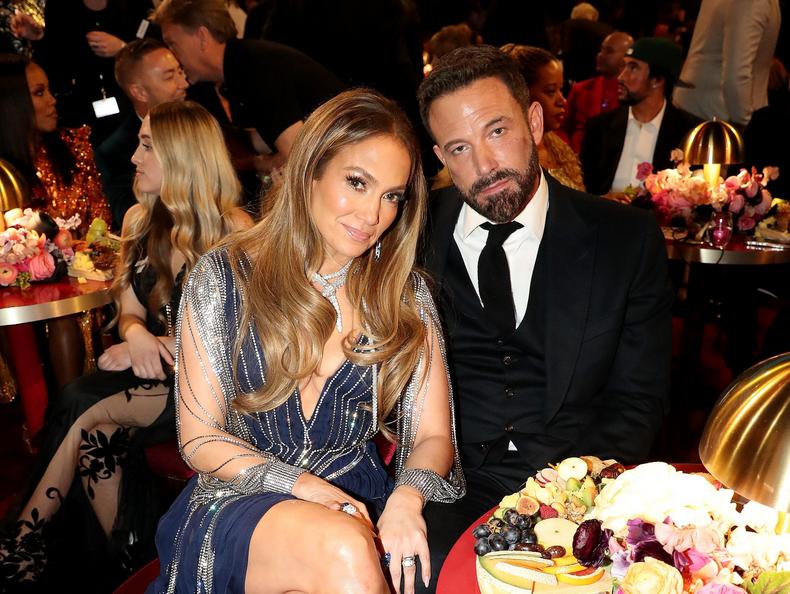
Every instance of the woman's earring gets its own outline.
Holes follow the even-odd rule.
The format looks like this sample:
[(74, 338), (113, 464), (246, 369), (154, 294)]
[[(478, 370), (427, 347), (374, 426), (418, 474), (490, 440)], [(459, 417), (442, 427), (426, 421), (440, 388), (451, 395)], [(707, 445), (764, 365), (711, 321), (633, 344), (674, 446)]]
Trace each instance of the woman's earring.
[(380, 259), (381, 253), (381, 241), (377, 239), (374, 250), (374, 260), (377, 261)]

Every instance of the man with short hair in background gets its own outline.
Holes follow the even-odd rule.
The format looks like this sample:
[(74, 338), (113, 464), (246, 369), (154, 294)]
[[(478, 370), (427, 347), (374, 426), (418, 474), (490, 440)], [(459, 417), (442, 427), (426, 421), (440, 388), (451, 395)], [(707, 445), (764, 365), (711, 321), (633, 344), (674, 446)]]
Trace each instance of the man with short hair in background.
[(682, 62), (682, 49), (665, 38), (652, 37), (639, 39), (626, 53), (624, 67), (618, 78), (618, 96), (621, 106), (617, 109), (591, 118), (587, 123), (580, 153), (585, 186), (590, 193), (602, 195), (623, 193), (629, 185), (635, 187), (640, 183), (636, 173), (641, 163), (650, 163), (655, 171), (673, 166), (670, 156), (673, 149), (680, 147), (685, 136), (700, 120), (694, 116), (673, 106), (670, 100), (674, 86), (688, 86), (679, 79)]
[(230, 120), (234, 125), (250, 132), (252, 145), (259, 149), (254, 165), (260, 173), (267, 174), (282, 165), (290, 150), (305, 117), (316, 107), (344, 89), (344, 85), (329, 71), (312, 59), (297, 50), (277, 43), (259, 40), (240, 40), (236, 38), (236, 29), (223, 0), (164, 0), (153, 13), (152, 20), (161, 27), (164, 41), (177, 57), (192, 84), (207, 81), (224, 84), (222, 92), (228, 102)]
[(617, 79), (625, 64), (624, 58), (628, 49), (633, 45), (633, 39), (629, 34), (617, 31), (607, 36), (602, 43), (596, 58), (596, 69), (599, 74), (592, 78), (573, 84), (567, 98), (566, 107), (566, 116), (563, 127), (569, 139), (572, 149), (578, 154), (581, 148), (585, 125), (588, 119), (619, 107)]
[(131, 102), (135, 113), (130, 115), (95, 151), (95, 157), (104, 190), (111, 208), (114, 228), (120, 229), (125, 213), (136, 201), (133, 191), (133, 185), (135, 166), (130, 162), (138, 144), (138, 134), (142, 120), (154, 106), (166, 102), (184, 99), (189, 85), (179, 64), (172, 52), (156, 39), (147, 38), (133, 41), (122, 48), (116, 57), (115, 66), (115, 76), (119, 85)]

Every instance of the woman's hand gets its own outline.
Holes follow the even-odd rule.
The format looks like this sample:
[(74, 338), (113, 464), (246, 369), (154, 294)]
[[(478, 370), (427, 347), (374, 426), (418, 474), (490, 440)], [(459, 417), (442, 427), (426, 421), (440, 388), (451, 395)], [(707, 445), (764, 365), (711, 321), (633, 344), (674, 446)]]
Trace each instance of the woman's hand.
[(352, 504), (357, 510), (350, 515), (360, 520), (374, 532), (373, 525), (365, 505), (347, 494), (341, 489), (321, 478), (307, 472), (299, 476), (293, 487), (292, 494), (299, 499), (319, 504), (333, 510), (342, 511), (343, 504), (348, 503)]
[(172, 366), (174, 363), (173, 358), (166, 346), (155, 336), (148, 331), (142, 324), (134, 324), (126, 330), (125, 336), (129, 352), (132, 370), (136, 376), (145, 379), (154, 379), (165, 380), (166, 376), (162, 364), (162, 360)]
[(115, 57), (124, 46), (125, 42), (119, 38), (111, 34), (101, 31), (92, 31), (86, 34), (86, 38), (91, 49), (97, 56), (109, 58)]
[(132, 367), (128, 342), (122, 342), (111, 346), (99, 357), (97, 362), (99, 369), (107, 371), (122, 371)]
[(399, 486), (392, 493), (378, 522), (379, 535), (384, 552), (390, 554), (389, 570), (395, 590), (399, 591), (401, 575), (404, 579), (404, 594), (413, 594), (416, 574), (416, 565), (402, 566), (403, 558), (419, 556), (423, 583), (427, 586), (431, 576), (430, 555), (427, 540), (427, 529), (422, 514), (423, 503), (421, 494), (415, 489), (409, 486)]

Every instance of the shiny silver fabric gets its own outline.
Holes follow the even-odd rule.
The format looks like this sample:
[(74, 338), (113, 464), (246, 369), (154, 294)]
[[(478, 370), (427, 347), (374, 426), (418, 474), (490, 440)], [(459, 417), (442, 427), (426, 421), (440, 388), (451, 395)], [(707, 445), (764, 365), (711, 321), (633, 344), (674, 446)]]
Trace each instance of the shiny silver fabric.
[[(212, 592), (214, 553), (212, 535), (219, 515), (224, 507), (244, 496), (266, 492), (291, 493), (295, 480), (305, 471), (319, 472), (340, 456), (350, 456), (350, 462), (341, 469), (325, 477), (329, 480), (353, 468), (364, 453), (364, 445), (378, 431), (375, 422), (363, 429), (357, 445), (330, 451), (313, 451), (305, 444), (305, 454), (296, 465), (283, 462), (276, 451), (263, 451), (258, 447), (240, 413), (232, 407), (233, 399), (246, 387), (251, 386), (249, 366), (254, 365), (262, 372), (264, 364), (260, 357), (250, 363), (244, 356), (237, 368), (238, 386), (233, 380), (233, 339), (238, 334), (245, 280), (235, 278), (223, 251), (214, 251), (200, 258), (185, 284), (179, 313), (177, 330), (175, 390), (179, 447), (184, 460), (199, 473), (186, 523), (197, 509), (210, 504), (206, 521), (209, 526), (200, 554), (196, 591)], [(430, 348), (424, 351), (396, 410), (398, 445), (395, 456), (397, 478), (411, 478), (401, 484), (412, 484), (432, 501), (452, 502), (464, 495), (465, 485), (455, 435), (456, 426), (451, 392), (449, 396), (455, 464), (446, 478), (435, 476), (425, 485), (416, 479), (430, 473), (415, 468), (403, 473), (413, 448), (428, 387), (421, 379), (429, 377), (432, 364), (442, 364), (449, 381), (445, 348), (434, 303), (423, 278), (415, 273), (415, 290), (420, 316), (427, 329), (439, 337), (439, 358)], [(168, 568), (168, 592), (174, 592), (181, 553), (181, 529), (176, 536), (174, 559)], [(378, 407), (377, 380), (378, 368), (374, 366), (361, 374), (360, 380), (373, 386), (372, 407), (373, 419), (377, 418)], [(181, 430), (187, 414), (191, 423), (199, 422), (206, 430), (184, 442)], [(197, 467), (193, 458), (205, 445), (212, 451), (212, 463), (206, 468)], [(197, 400), (194, 389), (196, 384), (210, 389), (211, 401), (202, 403)], [(185, 354), (196, 358), (198, 372), (188, 373), (182, 368)], [(257, 335), (252, 321), (247, 331), (253, 347), (257, 347)], [(342, 431), (353, 431), (355, 420), (352, 414)], [(261, 413), (260, 429), (266, 432), (265, 415)], [(233, 308), (233, 316), (225, 316), (226, 303)], [(239, 263), (242, 274), (247, 275), (247, 263)], [(217, 472), (227, 477), (230, 470), (232, 478), (220, 479)], [(359, 455), (351, 455), (355, 447)]]

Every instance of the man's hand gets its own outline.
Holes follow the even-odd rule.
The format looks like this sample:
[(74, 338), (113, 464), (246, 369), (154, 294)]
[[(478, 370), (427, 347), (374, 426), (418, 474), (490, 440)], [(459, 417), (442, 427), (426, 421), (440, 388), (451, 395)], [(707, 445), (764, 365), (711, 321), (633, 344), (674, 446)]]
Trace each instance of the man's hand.
[(118, 37), (102, 31), (92, 31), (87, 33), (86, 38), (91, 49), (95, 54), (101, 57), (111, 58), (116, 56), (120, 50), (124, 47), (125, 42)]

